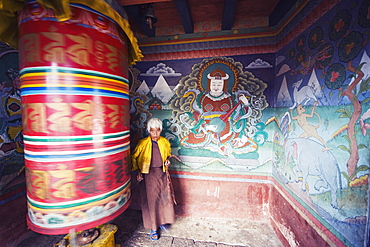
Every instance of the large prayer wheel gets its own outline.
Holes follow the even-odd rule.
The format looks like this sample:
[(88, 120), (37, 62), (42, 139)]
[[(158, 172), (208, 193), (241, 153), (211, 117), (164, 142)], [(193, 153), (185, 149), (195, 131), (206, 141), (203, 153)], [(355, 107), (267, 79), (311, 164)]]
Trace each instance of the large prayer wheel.
[(57, 19), (53, 10), (44, 7), (35, 1), (25, 4), (19, 15), (19, 42), (21, 93), (23, 109), (23, 127), (27, 185), (28, 225), (31, 230), (44, 234), (67, 234), (71, 228), (77, 231), (88, 229), (109, 221), (124, 211), (130, 203), (129, 136), (128, 47), (127, 37), (120, 26), (110, 18), (84, 5), (78, 4), (70, 4), (71, 18), (63, 21)]

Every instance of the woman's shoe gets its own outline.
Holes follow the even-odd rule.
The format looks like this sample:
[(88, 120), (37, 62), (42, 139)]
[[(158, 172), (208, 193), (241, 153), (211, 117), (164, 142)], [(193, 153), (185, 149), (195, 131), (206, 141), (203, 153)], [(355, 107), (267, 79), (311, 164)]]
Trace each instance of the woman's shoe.
[(164, 232), (166, 233), (170, 230), (167, 224), (163, 224), (165, 225), (160, 225), (160, 229)]
[(158, 234), (158, 232), (153, 230), (150, 230), (150, 239), (153, 241), (155, 241), (159, 239)]

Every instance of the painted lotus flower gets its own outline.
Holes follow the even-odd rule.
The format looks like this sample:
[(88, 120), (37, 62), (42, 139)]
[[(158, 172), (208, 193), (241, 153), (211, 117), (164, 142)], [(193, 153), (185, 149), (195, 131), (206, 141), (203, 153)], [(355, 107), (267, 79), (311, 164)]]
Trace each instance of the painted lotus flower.
[(358, 54), (359, 54), (363, 47), (363, 34), (359, 32), (355, 31), (353, 31), (343, 39), (339, 46), (339, 57), (340, 61), (344, 62), (348, 62), (353, 59), (356, 58)]
[(344, 80), (346, 79), (346, 75), (345, 68), (341, 63), (334, 63), (334, 64), (330, 66), (326, 74), (325, 79), (325, 83), (329, 89), (336, 89), (340, 88), (343, 84)]
[(310, 49), (316, 49), (321, 43), (323, 39), (324, 33), (321, 27), (320, 26), (316, 26), (315, 28), (310, 31), (308, 38), (308, 45)]
[(298, 51), (302, 51), (304, 49), (306, 42), (306, 37), (303, 35), (299, 36), (299, 37), (296, 43), (296, 48)]
[(306, 52), (303, 50), (299, 51), (298, 51), (296, 55), (296, 66), (298, 66), (303, 62), (306, 60)]
[(343, 11), (338, 12), (335, 16), (330, 24), (329, 29), (329, 35), (330, 39), (335, 41), (340, 39), (341, 38), (346, 35), (346, 34), (349, 29), (352, 17), (350, 13), (346, 10), (341, 10)]

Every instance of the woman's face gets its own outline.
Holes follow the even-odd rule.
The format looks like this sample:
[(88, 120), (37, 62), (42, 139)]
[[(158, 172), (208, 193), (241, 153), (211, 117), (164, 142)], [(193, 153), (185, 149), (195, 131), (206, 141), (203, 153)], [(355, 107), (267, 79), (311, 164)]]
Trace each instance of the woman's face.
[(159, 128), (150, 128), (149, 132), (150, 136), (153, 141), (158, 141), (159, 138), (161, 133), (161, 129)]

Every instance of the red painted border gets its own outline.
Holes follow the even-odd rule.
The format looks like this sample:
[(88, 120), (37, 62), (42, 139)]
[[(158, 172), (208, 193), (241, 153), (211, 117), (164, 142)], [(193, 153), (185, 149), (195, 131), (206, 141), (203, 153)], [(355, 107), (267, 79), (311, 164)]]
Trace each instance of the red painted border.
[[(278, 192), (281, 195), (287, 197), (290, 201), (291, 202), (287, 201), (289, 204), (293, 203), (294, 207), (298, 208), (301, 212), (302, 214), (306, 215), (313, 224), (324, 234), (337, 246), (345, 246), (345, 244), (339, 239), (330, 231), (316, 218), (301, 204), (289, 193), (278, 183), (276, 181), (273, 177), (274, 186), (280, 189), (281, 192)], [(284, 193), (283, 195), (280, 193), (282, 192)]]

